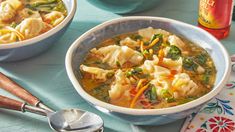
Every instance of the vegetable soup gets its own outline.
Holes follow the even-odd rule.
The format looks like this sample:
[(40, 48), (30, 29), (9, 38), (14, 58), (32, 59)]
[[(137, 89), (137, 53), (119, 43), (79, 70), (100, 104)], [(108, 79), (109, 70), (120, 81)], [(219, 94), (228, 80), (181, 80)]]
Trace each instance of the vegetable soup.
[(46, 32), (56, 26), (64, 20), (67, 14), (67, 11), (64, 4), (62, 0), (4, 0), (0, 0), (0, 44), (4, 44), (21, 41), (32, 38)]
[(144, 109), (155, 109), (176, 106), (197, 99), (210, 91), (213, 87), (216, 76), (216, 70), (213, 61), (207, 51), (200, 47), (176, 35), (161, 29), (155, 29), (149, 27), (132, 33), (122, 34), (106, 40), (100, 43), (99, 47), (91, 49), (85, 59), (83, 64), (79, 66), (82, 76), (81, 83), (86, 92), (98, 99), (111, 104), (129, 108)]

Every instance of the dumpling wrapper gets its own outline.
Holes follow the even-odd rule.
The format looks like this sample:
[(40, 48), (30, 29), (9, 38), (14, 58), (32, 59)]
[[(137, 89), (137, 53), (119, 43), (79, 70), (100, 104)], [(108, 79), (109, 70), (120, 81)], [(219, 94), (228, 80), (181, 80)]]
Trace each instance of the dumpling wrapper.
[(123, 46), (128, 46), (130, 48), (135, 49), (141, 46), (138, 44), (139, 43), (129, 37), (126, 37), (126, 38), (120, 41), (120, 45)]
[(108, 74), (112, 74), (115, 73), (111, 70), (105, 70), (100, 68), (94, 67), (89, 67), (84, 65), (80, 65), (80, 69), (81, 71), (90, 75), (91, 75), (92, 80), (93, 79), (97, 79), (103, 82), (105, 82), (108, 78), (107, 79)]
[(99, 58), (101, 59), (103, 63), (107, 63), (110, 67), (114, 68), (118, 68), (119, 67), (118, 65), (122, 66), (128, 62), (131, 64), (127, 64), (131, 67), (137, 65), (138, 65), (142, 62), (143, 58), (143, 56), (139, 52), (132, 49), (126, 46), (110, 45), (108, 46), (99, 48), (98, 50), (95, 48), (90, 51), (90, 52), (94, 54)]
[(165, 67), (171, 70), (175, 70), (179, 72), (183, 71), (182, 70), (182, 68), (183, 62), (182, 57), (181, 57), (177, 60), (173, 60), (169, 58), (163, 58), (163, 60), (161, 64)]
[(174, 98), (184, 97), (195, 96), (201, 91), (197, 84), (192, 80), (190, 78), (188, 74), (184, 73), (178, 73), (180, 74), (176, 74), (173, 81), (172, 80), (172, 85), (173, 89), (177, 94), (178, 95)]
[(115, 80), (113, 84), (111, 85), (111, 89), (109, 91), (109, 96), (112, 102), (113, 100), (115, 103), (115, 101), (120, 99), (122, 97), (129, 98), (130, 94), (129, 96), (129, 90), (131, 87), (131, 83), (130, 81), (126, 76), (125, 72), (124, 72), (119, 69), (118, 69), (115, 74)]
[(171, 34), (170, 33), (164, 30), (160, 29), (155, 29), (151, 27), (147, 27), (149, 28), (146, 28), (138, 30), (138, 34), (149, 41), (152, 37), (154, 34), (162, 34), (165, 36), (163, 37), (167, 37)]
[(15, 29), (19, 31), (19, 32), (23, 34), (26, 39), (34, 37), (40, 34), (45, 30), (46, 26), (46, 25), (41, 19), (37, 18), (26, 18), (26, 19), (22, 21), (19, 25), (17, 25)]
[(16, 9), (14, 9), (14, 8), (9, 2), (5, 1), (3, 2), (1, 2), (0, 5), (0, 21), (9, 21), (13, 19), (15, 17), (16, 13)]
[(19, 14), (17, 20), (20, 22), (27, 18), (37, 18), (42, 19), (40, 14), (39, 11), (34, 11), (28, 8), (24, 8), (23, 10), (20, 10), (18, 14)]
[(65, 18), (65, 16), (63, 15), (64, 14), (58, 11), (53, 11), (43, 16), (43, 20), (47, 23), (53, 26), (55, 26), (62, 22)]
[(174, 45), (178, 47), (181, 51), (184, 51), (186, 45), (180, 38), (175, 35), (170, 35), (168, 38), (168, 43), (169, 41), (170, 45)]

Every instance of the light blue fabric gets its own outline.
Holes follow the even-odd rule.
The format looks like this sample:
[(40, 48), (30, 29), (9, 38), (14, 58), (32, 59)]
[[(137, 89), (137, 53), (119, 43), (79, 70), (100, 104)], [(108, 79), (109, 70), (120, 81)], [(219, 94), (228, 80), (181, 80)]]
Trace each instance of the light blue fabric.
[[(164, 132), (176, 132), (180, 130), (183, 120), (180, 120), (176, 122), (161, 126), (135, 126), (106, 115), (96, 110), (82, 99), (77, 93), (68, 79), (65, 69), (64, 63), (66, 51), (70, 45), (76, 38), (89, 29), (107, 20), (114, 18), (121, 17), (121, 16), (108, 12), (99, 9), (90, 4), (85, 0), (78, 0), (78, 7), (76, 15), (72, 23), (64, 36), (60, 37), (53, 47), (52, 47), (46, 52), (40, 55), (30, 59), (18, 62), (6, 63), (0, 63), (0, 71), (11, 77), (39, 98), (48, 105), (55, 109), (69, 108), (74, 107), (86, 110), (99, 114), (104, 119), (105, 127), (105, 132), (112, 132), (116, 131), (129, 132), (157, 132), (155, 131)], [(45, 118), (37, 115), (15, 112), (0, 109), (0, 132), (50, 132), (50, 129)], [(160, 3), (161, 5), (154, 9), (133, 15), (138, 15), (161, 16), (171, 18), (195, 25), (197, 24), (197, 8), (198, 0), (165, 0)], [(222, 42), (229, 52), (231, 54), (235, 53), (235, 25), (231, 29), (231, 35), (226, 39), (222, 40)], [(0, 89), (1, 94), (11, 97), (13, 96)]]

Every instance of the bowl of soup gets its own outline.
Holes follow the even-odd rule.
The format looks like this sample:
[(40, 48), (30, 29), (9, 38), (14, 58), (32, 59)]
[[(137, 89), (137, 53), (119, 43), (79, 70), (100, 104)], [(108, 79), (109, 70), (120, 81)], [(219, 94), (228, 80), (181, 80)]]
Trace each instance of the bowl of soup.
[(219, 41), (207, 32), (197, 27), (171, 19), (155, 17), (125, 17), (112, 20), (99, 25), (88, 31), (77, 39), (71, 46), (68, 51), (66, 57), (66, 69), (69, 77), (72, 83), (79, 95), (96, 108), (101, 111), (137, 125), (156, 125), (168, 123), (176, 120), (184, 118), (194, 112), (197, 112), (201, 106), (210, 100), (220, 92), (229, 76), (230, 70), (230, 60), (227, 51)]
[(0, 61), (13, 61), (25, 59), (38, 54), (44, 51), (50, 47), (55, 41), (59, 37), (63, 34), (71, 22), (74, 16), (76, 9), (76, 1), (74, 0), (69, 1), (63, 0), (2, 0), (0, 3)]

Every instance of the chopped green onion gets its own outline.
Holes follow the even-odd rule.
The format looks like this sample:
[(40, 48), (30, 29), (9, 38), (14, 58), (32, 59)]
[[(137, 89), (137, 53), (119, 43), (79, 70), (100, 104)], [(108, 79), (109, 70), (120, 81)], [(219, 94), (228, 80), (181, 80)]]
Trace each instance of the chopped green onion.
[(173, 96), (169, 93), (169, 91), (165, 89), (164, 89), (162, 89), (161, 92), (160, 92), (162, 97), (165, 98), (169, 98)]

